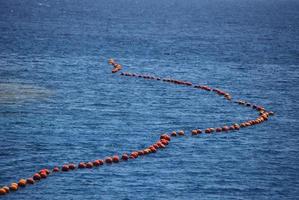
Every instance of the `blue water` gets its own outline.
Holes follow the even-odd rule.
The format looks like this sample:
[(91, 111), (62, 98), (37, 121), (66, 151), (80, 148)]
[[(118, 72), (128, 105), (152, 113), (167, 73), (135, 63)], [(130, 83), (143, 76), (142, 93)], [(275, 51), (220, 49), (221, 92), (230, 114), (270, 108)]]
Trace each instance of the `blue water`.
[(214, 127), (234, 122), (239, 122), (256, 117), (257, 113), (245, 107), (241, 107), (205, 92), (185, 87), (113, 75), (107, 61), (111, 56), (124, 66), (125, 70), (138, 73), (148, 73), (163, 77), (172, 77), (227, 90), (236, 99), (243, 99), (262, 105), (277, 114), (266, 123), (226, 134), (206, 135), (176, 139), (163, 151), (125, 163), (86, 170), (81, 170), (54, 175), (34, 185), (2, 197), (4, 199), (193, 199), (298, 199), (299, 191), (299, 125), (298, 88), (299, 71), (299, 2), (290, 0), (200, 0), (173, 0), (79, 1), (13, 0), (7, 1), (1, 0), (0, 5), (0, 144), (0, 186), (26, 178), (42, 168), (73, 162), (87, 161), (144, 148), (156, 141), (161, 133), (183, 129)]

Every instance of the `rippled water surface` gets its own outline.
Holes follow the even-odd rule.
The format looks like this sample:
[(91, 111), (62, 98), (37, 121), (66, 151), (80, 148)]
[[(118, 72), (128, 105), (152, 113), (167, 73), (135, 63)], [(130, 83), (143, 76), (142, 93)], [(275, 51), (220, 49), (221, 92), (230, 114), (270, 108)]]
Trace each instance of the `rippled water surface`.
[(235, 132), (174, 139), (166, 150), (126, 163), (53, 175), (44, 181), (0, 198), (7, 199), (191, 199), (297, 199), (299, 194), (298, 104), (299, 54), (299, 2), (290, 0), (224, 0), (197, 0), (109, 1), (72, 1), (12, 0), (0, 2), (0, 186), (28, 177), (41, 168), (72, 162), (86, 161), (143, 148), (156, 141), (161, 133), (183, 129), (214, 127), (234, 122), (239, 122), (256, 117), (257, 113), (245, 107), (237, 106), (200, 90), (139, 79), (134, 79), (111, 74), (111, 68), (107, 63), (108, 58), (113, 57), (129, 71), (192, 81), (199, 84), (205, 84), (230, 92), (235, 99), (243, 99), (262, 105), (277, 114), (265, 123)]

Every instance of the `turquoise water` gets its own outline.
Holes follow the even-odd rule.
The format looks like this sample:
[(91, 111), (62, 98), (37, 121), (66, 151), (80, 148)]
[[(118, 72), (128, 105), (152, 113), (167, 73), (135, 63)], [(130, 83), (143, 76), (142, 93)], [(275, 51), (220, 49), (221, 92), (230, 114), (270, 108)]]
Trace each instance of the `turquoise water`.
[(298, 104), (299, 52), (299, 2), (289, 0), (268, 1), (264, 0), (242, 1), (231, 0), (189, 1), (132, 1), (18, 1), (0, 1), (0, 133), (1, 137), (0, 160), (0, 186), (26, 178), (42, 168), (73, 162), (87, 161), (144, 148), (158, 139), (160, 134), (174, 130), (213, 127), (246, 120), (256, 117), (256, 113), (245, 107), (237, 106), (207, 93), (179, 86), (112, 75), (107, 60), (112, 56), (129, 71), (192, 81), (199, 84), (205, 84), (228, 91), (235, 99), (243, 99), (262, 105), (277, 114), (265, 123), (228, 134), (187, 137), (173, 140), (166, 150), (127, 163), (54, 175), (39, 183), (1, 198), (6, 199), (226, 199), (296, 199), (299, 194)]

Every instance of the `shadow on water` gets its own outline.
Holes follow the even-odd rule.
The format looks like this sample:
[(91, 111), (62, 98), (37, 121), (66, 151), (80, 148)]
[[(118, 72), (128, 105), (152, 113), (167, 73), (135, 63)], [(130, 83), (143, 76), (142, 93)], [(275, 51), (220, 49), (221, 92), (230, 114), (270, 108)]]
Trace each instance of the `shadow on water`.
[(30, 84), (20, 83), (0, 83), (0, 103), (19, 103), (37, 100), (47, 100), (49, 97), (53, 95), (53, 91), (50, 90), (46, 88)]

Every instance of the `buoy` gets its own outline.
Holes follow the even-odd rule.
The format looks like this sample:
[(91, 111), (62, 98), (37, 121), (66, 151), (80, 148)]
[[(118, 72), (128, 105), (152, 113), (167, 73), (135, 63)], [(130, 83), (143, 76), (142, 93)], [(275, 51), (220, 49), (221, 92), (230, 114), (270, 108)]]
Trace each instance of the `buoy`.
[(171, 140), (170, 136), (166, 134), (162, 134), (160, 137), (160, 139), (164, 139), (168, 141), (170, 141)]
[(163, 145), (168, 145), (169, 144), (168, 140), (162, 139), (160, 140)]
[(18, 184), (16, 183), (12, 183), (9, 187), (10, 191), (14, 191), (18, 190)]
[(205, 129), (205, 133), (211, 133), (211, 132), (210, 128), (206, 128), (208, 129)]
[(160, 145), (156, 144), (151, 145), (157, 149), (160, 147), (158, 146)]
[(105, 163), (110, 164), (112, 163), (112, 158), (110, 157), (106, 157), (105, 159)]
[(174, 130), (171, 134), (172, 137), (176, 137), (177, 135), (177, 134)]
[(139, 150), (141, 151), (138, 151), (138, 155), (140, 156), (144, 155), (144, 151), (143, 150)]
[(40, 180), (41, 178), (40, 174), (36, 173), (35, 175), (34, 173), (33, 179), (36, 181)]
[(18, 183), (18, 186), (23, 187), (25, 187), (27, 182), (25, 179), (20, 179)]
[(197, 135), (197, 130), (192, 130), (191, 133), (193, 135)]
[(183, 136), (184, 135), (184, 131), (183, 130), (180, 130), (179, 132), (178, 130), (178, 134), (179, 136)]
[(7, 193), (5, 189), (3, 188), (1, 188), (0, 191), (0, 195), (5, 195)]
[(125, 152), (122, 156), (122, 160), (126, 161), (130, 158), (129, 157)]
[(136, 152), (132, 152), (130, 156), (136, 159), (138, 156), (138, 152), (134, 151)]
[(100, 164), (99, 160), (96, 160), (92, 162), (93, 166), (97, 167), (101, 165)]
[(74, 170), (76, 168), (74, 164), (69, 164), (68, 166), (70, 170)]
[(66, 172), (69, 171), (69, 166), (67, 165), (63, 165), (62, 167), (62, 171)]
[(53, 172), (59, 172), (59, 168), (58, 167), (54, 167), (52, 171)]
[(216, 130), (216, 132), (221, 132), (222, 130), (222, 128), (218, 127), (214, 130)]
[(1, 188), (4, 189), (6, 192), (7, 193), (11, 192), (10, 191), (9, 187), (5, 186)]
[(227, 126), (223, 126), (222, 129), (222, 131), (228, 131), (229, 129), (229, 127)]
[(79, 170), (80, 169), (86, 168), (86, 164), (84, 162), (80, 162), (78, 166)]
[(152, 153), (151, 152), (151, 150), (147, 148), (147, 149), (144, 150), (145, 155), (148, 154)]
[(152, 153), (156, 153), (157, 150), (156, 149), (154, 146), (150, 146), (149, 149), (150, 149)]
[(93, 167), (93, 163), (91, 162), (87, 162), (86, 164), (86, 168), (92, 168)]
[(28, 184), (34, 184), (35, 182), (33, 178), (28, 178), (27, 181)]
[(114, 163), (118, 163), (119, 162), (119, 158), (116, 154), (115, 157), (114, 155), (112, 159)]
[(40, 173), (40, 177), (43, 178), (47, 178), (47, 173), (43, 171)]

